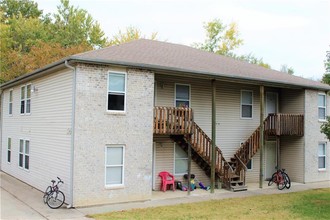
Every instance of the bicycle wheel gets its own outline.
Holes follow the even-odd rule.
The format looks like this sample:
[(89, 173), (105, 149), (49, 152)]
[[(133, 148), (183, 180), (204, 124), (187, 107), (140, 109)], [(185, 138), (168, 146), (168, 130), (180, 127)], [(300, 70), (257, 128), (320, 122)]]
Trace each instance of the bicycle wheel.
[(271, 186), (275, 181), (276, 183), (276, 173), (274, 173), (268, 183), (268, 186)]
[(284, 175), (282, 174), (278, 174), (280, 175), (277, 183), (277, 186), (279, 190), (282, 190), (286, 187)]
[(48, 186), (45, 191), (43, 196), (43, 200), (45, 204), (47, 202), (47, 198), (51, 191), (51, 187), (49, 186)]
[(287, 173), (283, 173), (284, 178), (285, 182), (285, 186), (288, 190), (291, 186), (291, 182), (289, 177)]
[(59, 191), (55, 192), (50, 193), (47, 199), (47, 204), (50, 208), (55, 209), (56, 209), (62, 206), (65, 200), (65, 197), (63, 192)]

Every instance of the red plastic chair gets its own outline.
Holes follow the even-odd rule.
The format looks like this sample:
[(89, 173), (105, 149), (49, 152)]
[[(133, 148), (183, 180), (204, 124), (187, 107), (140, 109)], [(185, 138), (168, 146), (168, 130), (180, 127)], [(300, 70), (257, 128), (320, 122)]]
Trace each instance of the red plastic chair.
[(160, 171), (159, 176), (160, 176), (162, 180), (161, 185), (161, 190), (165, 192), (167, 189), (167, 185), (172, 185), (172, 188), (174, 192), (175, 190), (175, 179), (173, 175), (165, 171), (161, 172)]

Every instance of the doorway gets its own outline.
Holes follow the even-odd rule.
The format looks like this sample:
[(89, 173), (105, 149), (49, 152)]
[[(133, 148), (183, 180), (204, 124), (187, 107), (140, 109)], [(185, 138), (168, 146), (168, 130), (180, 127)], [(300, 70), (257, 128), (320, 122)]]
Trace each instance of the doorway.
[(271, 178), (273, 173), (277, 170), (275, 168), (277, 165), (277, 146), (276, 141), (266, 141), (265, 144), (265, 179), (269, 179)]
[(265, 108), (266, 112), (265, 117), (266, 117), (270, 114), (277, 113), (278, 111), (278, 93), (274, 92), (266, 92), (266, 110)]

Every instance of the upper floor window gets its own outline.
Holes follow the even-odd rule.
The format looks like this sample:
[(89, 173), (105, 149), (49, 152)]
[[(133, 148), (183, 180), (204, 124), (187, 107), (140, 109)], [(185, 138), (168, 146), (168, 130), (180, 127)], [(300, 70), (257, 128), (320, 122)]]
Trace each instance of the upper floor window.
[(325, 120), (326, 118), (326, 95), (324, 94), (319, 94), (318, 97), (318, 119), (321, 120)]
[(326, 143), (319, 143), (318, 150), (318, 169), (326, 169)]
[(9, 93), (9, 110), (8, 108), (9, 115), (12, 115), (13, 107), (13, 90), (10, 90)]
[(19, 152), (19, 167), (23, 168), (27, 170), (29, 170), (29, 164), (30, 148), (30, 144), (29, 140), (26, 140), (20, 139)]
[(108, 78), (108, 93), (107, 106), (107, 110), (112, 111), (125, 111), (126, 97), (126, 74), (124, 73), (109, 73)]
[(124, 146), (107, 146), (106, 149), (105, 173), (105, 185), (108, 186), (119, 186), (124, 184)]
[(242, 90), (241, 93), (241, 118), (246, 118), (251, 119), (253, 115), (253, 93), (252, 91)]
[(21, 87), (21, 104), (20, 113), (23, 114), (29, 114), (31, 111), (31, 84), (24, 86)]
[(179, 146), (176, 143), (175, 145), (175, 174), (186, 174), (188, 171), (188, 156), (186, 152)]
[(8, 138), (7, 153), (7, 162), (10, 163), (11, 161), (11, 147), (12, 143), (11, 142), (11, 138)]
[(178, 107), (190, 107), (190, 86), (188, 85), (176, 84), (175, 87), (175, 106)]

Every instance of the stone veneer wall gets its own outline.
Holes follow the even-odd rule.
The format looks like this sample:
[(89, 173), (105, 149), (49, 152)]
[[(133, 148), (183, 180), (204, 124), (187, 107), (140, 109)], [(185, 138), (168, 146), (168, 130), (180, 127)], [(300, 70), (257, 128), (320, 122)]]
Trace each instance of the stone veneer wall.
[[(154, 73), (143, 70), (119, 68), (98, 65), (78, 64), (77, 69), (76, 120), (75, 125), (74, 161), (74, 191), (73, 195), (74, 199), (74, 206), (81, 206), (97, 204), (114, 203), (132, 201), (145, 200), (151, 198), (152, 188), (152, 174), (153, 116), (154, 84)], [(116, 188), (105, 188), (105, 147), (112, 144), (119, 144), (125, 146), (124, 166), (124, 187)], [(106, 111), (107, 95), (107, 83), (109, 71), (116, 71), (127, 72), (126, 99), (126, 113), (110, 113)]]
[[(305, 93), (305, 154), (305, 182), (314, 182), (321, 181), (330, 180), (330, 148), (330, 144), (327, 143), (326, 152), (326, 170), (318, 170), (318, 146), (319, 142), (329, 142), (326, 138), (320, 131), (320, 125), (322, 124), (318, 119), (318, 91), (310, 90), (306, 90)], [(329, 115), (329, 105), (330, 101), (329, 96), (327, 96), (327, 115)]]

